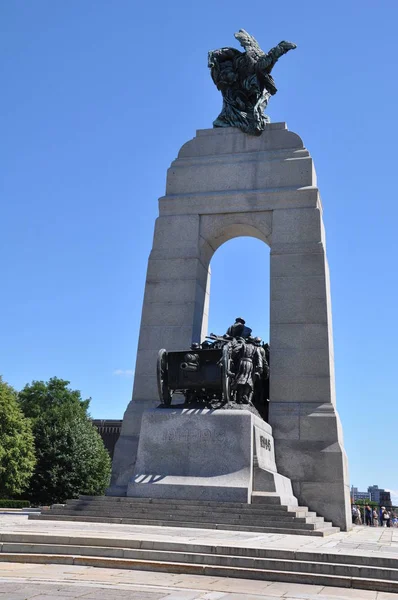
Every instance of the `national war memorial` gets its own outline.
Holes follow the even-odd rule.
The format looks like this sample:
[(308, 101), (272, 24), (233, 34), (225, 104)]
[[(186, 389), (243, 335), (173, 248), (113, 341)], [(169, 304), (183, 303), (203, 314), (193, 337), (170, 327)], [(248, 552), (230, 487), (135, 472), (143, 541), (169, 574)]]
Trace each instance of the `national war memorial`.
[[(336, 408), (330, 286), (321, 202), (313, 160), (298, 134), (289, 131), (285, 123), (271, 123), (263, 112), (276, 88), (271, 72), (278, 59), (296, 46), (284, 41), (265, 54), (251, 35), (241, 29), (236, 35), (245, 52), (227, 47), (208, 53), (212, 78), (223, 97), (223, 108), (212, 129), (201, 130), (182, 147), (168, 170), (165, 196), (160, 198), (152, 248), (148, 263), (132, 399), (127, 408), (114, 454), (112, 481), (108, 493), (113, 496), (224, 502), (273, 503), (290, 506), (304, 505), (344, 531), (351, 528), (348, 471), (341, 426)], [(173, 353), (192, 351), (192, 343), (198, 346), (198, 373), (204, 374), (211, 348), (202, 345), (208, 334), (208, 321), (211, 257), (224, 242), (239, 236), (253, 236), (270, 246), (270, 359), (266, 422), (251, 410), (253, 396), (245, 405), (236, 406), (240, 365), (236, 363), (226, 380), (221, 359), (200, 389), (214, 377), (219, 380), (221, 406), (215, 407), (192, 385), (190, 395), (181, 382), (168, 390), (169, 396), (165, 404), (156, 371), (159, 350), (164, 349), (161, 382), (170, 377)], [(231, 366), (237, 356), (260, 344), (249, 337), (225, 339)], [(174, 403), (172, 391), (185, 392), (185, 403)], [(174, 369), (182, 376), (183, 357)], [(252, 364), (252, 387), (256, 373)]]

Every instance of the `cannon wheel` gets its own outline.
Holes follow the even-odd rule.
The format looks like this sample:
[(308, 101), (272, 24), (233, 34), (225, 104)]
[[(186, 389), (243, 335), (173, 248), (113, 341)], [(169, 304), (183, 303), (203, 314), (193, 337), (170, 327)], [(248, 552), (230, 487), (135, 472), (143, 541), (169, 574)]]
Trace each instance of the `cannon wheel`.
[(221, 373), (222, 379), (222, 384), (223, 398), (225, 402), (230, 402), (230, 392), (231, 394), (230, 386), (230, 378), (229, 374), (230, 368), (230, 361), (228, 344), (225, 344), (222, 349)]
[(170, 391), (168, 386), (167, 367), (167, 352), (165, 349), (161, 349), (158, 354), (157, 365), (157, 377), (158, 391), (161, 404), (163, 404), (166, 406), (170, 406), (172, 398), (172, 395)]

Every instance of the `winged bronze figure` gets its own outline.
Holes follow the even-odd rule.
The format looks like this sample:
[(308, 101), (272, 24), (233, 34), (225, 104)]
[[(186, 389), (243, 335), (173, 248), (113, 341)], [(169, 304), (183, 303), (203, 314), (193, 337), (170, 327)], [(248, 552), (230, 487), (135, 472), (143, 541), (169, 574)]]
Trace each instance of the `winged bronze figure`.
[(248, 33), (243, 28), (234, 35), (246, 52), (241, 52), (234, 48), (223, 48), (209, 52), (208, 57), (208, 65), (211, 70), (211, 76), (217, 88), (221, 91), (223, 98), (223, 105), (221, 113), (213, 123), (213, 127), (239, 127), (244, 133), (260, 136), (270, 118), (263, 113), (271, 96), (276, 94), (277, 90), (271, 72), (278, 59), (290, 50), (296, 48), (295, 44), (285, 41), (281, 42), (267, 53), (263, 52), (255, 38)]

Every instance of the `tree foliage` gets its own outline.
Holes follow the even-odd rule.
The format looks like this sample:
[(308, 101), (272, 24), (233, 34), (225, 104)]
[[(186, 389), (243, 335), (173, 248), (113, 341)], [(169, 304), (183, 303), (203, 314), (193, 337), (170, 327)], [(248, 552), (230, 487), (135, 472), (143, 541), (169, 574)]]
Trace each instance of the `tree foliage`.
[(53, 377), (48, 382), (36, 381), (26, 386), (19, 395), (20, 404), (25, 415), (32, 419), (36, 450), (37, 462), (36, 469), (31, 481), (27, 496), (33, 503), (46, 504), (65, 501), (67, 498), (76, 497), (80, 494), (97, 495), (103, 494), (109, 482), (110, 474), (110, 458), (100, 436), (90, 420), (87, 412), (90, 400), (82, 400), (80, 392), (69, 388), (69, 382)]
[(16, 391), (0, 378), (0, 497), (7, 498), (23, 493), (29, 484), (36, 463), (32, 430), (30, 420), (25, 417), (18, 403)]
[(87, 415), (90, 399), (82, 400), (80, 391), (68, 388), (69, 382), (55, 377), (46, 382), (40, 381), (34, 381), (26, 386), (19, 394), (19, 401), (25, 415), (34, 420), (40, 417), (48, 411), (52, 411), (58, 407), (62, 407), (69, 406), (81, 414)]

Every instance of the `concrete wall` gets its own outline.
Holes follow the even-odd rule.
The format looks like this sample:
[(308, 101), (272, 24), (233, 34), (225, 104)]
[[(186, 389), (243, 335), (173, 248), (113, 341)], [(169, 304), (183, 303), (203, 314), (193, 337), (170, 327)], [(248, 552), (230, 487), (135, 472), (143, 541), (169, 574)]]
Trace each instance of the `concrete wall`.
[(334, 369), (329, 276), (326, 255), (321, 203), (312, 159), (298, 136), (288, 131), (284, 123), (269, 124), (261, 137), (251, 137), (234, 128), (200, 130), (194, 139), (185, 144), (168, 171), (166, 196), (159, 200), (159, 216), (156, 222), (153, 246), (149, 259), (132, 400), (126, 410), (121, 435), (115, 451), (111, 494), (124, 494), (132, 475), (138, 443), (142, 411), (158, 404), (155, 370), (158, 349), (181, 350), (204, 338), (207, 332), (210, 280), (210, 261), (216, 249), (227, 240), (240, 236), (254, 236), (271, 246), (270, 343), (271, 347), (270, 422), (274, 430), (276, 459), (279, 472), (292, 480), (294, 491), (300, 502), (345, 529), (351, 523), (347, 466), (340, 423), (335, 408)]

